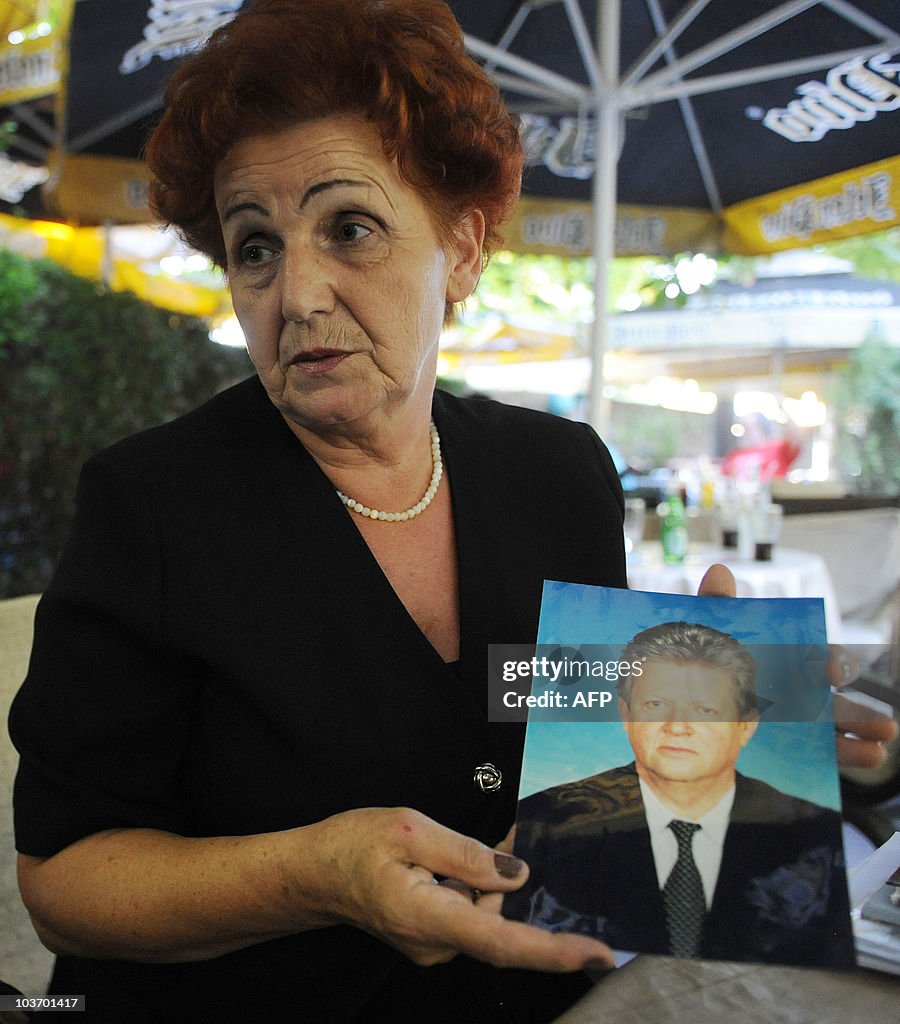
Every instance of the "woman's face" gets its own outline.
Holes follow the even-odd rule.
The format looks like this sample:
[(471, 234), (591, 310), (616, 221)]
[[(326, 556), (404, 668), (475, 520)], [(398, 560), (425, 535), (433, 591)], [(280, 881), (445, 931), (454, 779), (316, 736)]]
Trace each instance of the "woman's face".
[(476, 211), (461, 222), (453, 248), (440, 244), (426, 205), (400, 177), (395, 163), (384, 156), (379, 131), (365, 120), (344, 116), (304, 123), (283, 132), (252, 137), (235, 144), (216, 170), (215, 195), (226, 247), (227, 269), (234, 306), (259, 376), (273, 402), (291, 424), (316, 431), (345, 424), (376, 425), (379, 417), (411, 404), (429, 408), (446, 300), (462, 301), (476, 285), (481, 264), (482, 217)]

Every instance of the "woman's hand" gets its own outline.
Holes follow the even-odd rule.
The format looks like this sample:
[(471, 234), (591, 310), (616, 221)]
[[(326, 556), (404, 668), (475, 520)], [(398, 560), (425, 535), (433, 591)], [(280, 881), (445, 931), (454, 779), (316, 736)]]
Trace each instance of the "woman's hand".
[(319, 825), (322, 877), (328, 876), (330, 893), (323, 891), (323, 916), (359, 927), (399, 950), (412, 961), (423, 966), (446, 962), (460, 952), (491, 964), (560, 972), (613, 967), (612, 951), (599, 941), (575, 934), (556, 934), (499, 916), (502, 894), (519, 888), (527, 879), (528, 867), (512, 855), (507, 840), (495, 850), (447, 828), (411, 809), (361, 809), (340, 814)]
[[(884, 762), (886, 755), (884, 745), (898, 736), (898, 725), (896, 721), (847, 695), (834, 693), (834, 711), (837, 734), (837, 755), (839, 766), (851, 768), (876, 769)], [(846, 649), (832, 644), (829, 649), (828, 676), (833, 687), (843, 686), (855, 679), (859, 668), (858, 663), (853, 671), (854, 659), (850, 658)]]
[[(841, 694), (836, 694), (834, 702), (835, 725), (837, 733), (837, 760), (841, 767), (878, 768), (885, 759), (884, 744), (898, 735), (898, 724), (889, 717)], [(846, 649), (838, 645), (829, 645), (828, 679), (833, 687), (841, 687), (853, 681), (858, 676), (859, 666)], [(700, 596), (736, 596), (736, 587), (733, 575), (724, 565), (717, 564), (710, 567), (701, 582), (698, 592)]]
[[(613, 967), (610, 948), (584, 935), (556, 934), (499, 916), (502, 894), (523, 885), (529, 869), (502, 844), (498, 851), (442, 826), (418, 812), (404, 808), (368, 808), (343, 812), (309, 826), (250, 836), (191, 839), (147, 829), (127, 829), (94, 834), (47, 858), (19, 856), (19, 877), (23, 897), (42, 940), (54, 953), (155, 963), (186, 962), (213, 958), (266, 940), (339, 924), (350, 924), (372, 934), (422, 966), (446, 962), (460, 952), (492, 964), (558, 972)], [(475, 902), (472, 889), (492, 894)], [(455, 879), (455, 884), (439, 884), (438, 879)]]

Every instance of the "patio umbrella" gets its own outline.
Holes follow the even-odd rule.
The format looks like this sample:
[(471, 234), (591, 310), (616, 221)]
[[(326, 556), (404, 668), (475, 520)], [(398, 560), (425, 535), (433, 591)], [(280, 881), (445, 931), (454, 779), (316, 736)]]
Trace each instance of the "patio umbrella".
[[(449, 2), (467, 34), (467, 47), (489, 67), (522, 121), (529, 161), (524, 196), (575, 198), (590, 202), (591, 219), (568, 229), (588, 237), (596, 268), (591, 405), (594, 425), (604, 427), (602, 365), (609, 329), (606, 305), (608, 264), (616, 251), (616, 204), (632, 204), (652, 226), (655, 207), (674, 207), (709, 213), (725, 222), (725, 242), (733, 251), (764, 252), (900, 224), (900, 12), (895, 0), (789, 0), (784, 3), (712, 0), (461, 0)], [(532, 236), (558, 242), (565, 237), (565, 216), (550, 215), (543, 233), (536, 213), (531, 226)], [(665, 230), (667, 212), (656, 213), (657, 237)], [(637, 237), (653, 241), (653, 227), (636, 230)]]
[[(0, 82), (0, 105), (5, 105), (4, 117), (19, 124), (10, 146), (11, 155), (47, 164), (50, 178), (44, 189), (44, 210), (37, 211), (32, 195), (32, 212), (43, 212), (82, 223), (131, 223), (151, 220), (146, 202), (148, 175), (140, 156), (150, 127), (161, 109), (164, 86), (180, 57), (203, 42), (213, 30), (234, 17), (244, 0), (16, 0), (10, 3), (0, 0), (0, 25), (6, 8), (52, 3), (60, 11), (59, 24), (53, 23), (53, 39), (65, 37), (69, 64), (52, 106), (45, 97), (36, 102), (10, 104)], [(15, 60), (21, 45), (0, 46), (0, 72), (5, 55)]]
[[(72, 0), (0, 0), (0, 118), (3, 122), (3, 143), (0, 147), (0, 203), (19, 205), (28, 194), (31, 203), (40, 197), (37, 186), (47, 180), (46, 155), (55, 138), (53, 99), (63, 80), (67, 55), (67, 32)], [(22, 128), (16, 135), (10, 137), (8, 129), (10, 122)]]
[[(547, 239), (571, 245), (574, 236), (596, 258), (593, 417), (601, 416), (602, 362), (606, 344), (606, 268), (616, 249), (616, 212), (619, 207), (619, 251), (666, 252), (724, 244), (734, 251), (764, 252), (900, 223), (900, 105), (898, 7), (896, 0), (743, 0), (448, 0), (464, 29), (468, 48), (491, 71), (522, 121), (529, 161), (522, 212), (533, 202), (581, 201), (575, 212), (520, 213), (519, 222), (545, 252)], [(146, 173), (138, 160), (148, 126), (158, 113), (164, 84), (180, 56), (252, 0), (77, 0), (72, 19), (68, 82), (58, 118), (47, 198), (60, 215), (78, 219), (144, 220)]]

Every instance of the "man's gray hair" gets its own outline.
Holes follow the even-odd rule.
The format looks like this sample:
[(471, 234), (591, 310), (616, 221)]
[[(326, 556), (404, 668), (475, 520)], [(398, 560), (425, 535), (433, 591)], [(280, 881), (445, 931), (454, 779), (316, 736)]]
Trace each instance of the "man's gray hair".
[[(755, 681), (757, 664), (743, 645), (730, 635), (705, 625), (681, 621), (658, 624), (637, 634), (625, 647), (621, 656), (622, 662), (672, 661), (682, 663), (699, 663), (721, 669), (732, 680), (741, 717), (746, 718), (757, 711)], [(620, 675), (617, 685), (620, 697), (628, 704), (634, 677)]]

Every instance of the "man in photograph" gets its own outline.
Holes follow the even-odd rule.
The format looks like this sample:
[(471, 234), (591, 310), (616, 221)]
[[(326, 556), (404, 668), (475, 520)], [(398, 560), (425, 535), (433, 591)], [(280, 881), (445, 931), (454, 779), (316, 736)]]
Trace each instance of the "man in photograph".
[(619, 713), (635, 757), (633, 763), (533, 794), (519, 803), (514, 852), (531, 866), (527, 886), (504, 899), (504, 914), (551, 929), (589, 933), (618, 949), (680, 956), (848, 967), (854, 964), (839, 814), (735, 771), (738, 756), (757, 731), (756, 664), (746, 649), (730, 635), (700, 624), (678, 622), (656, 625), (637, 634), (622, 651), (621, 661), (640, 665), (640, 672), (619, 678)]

